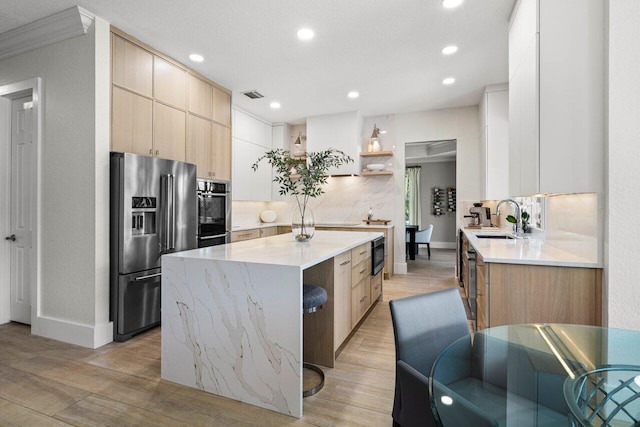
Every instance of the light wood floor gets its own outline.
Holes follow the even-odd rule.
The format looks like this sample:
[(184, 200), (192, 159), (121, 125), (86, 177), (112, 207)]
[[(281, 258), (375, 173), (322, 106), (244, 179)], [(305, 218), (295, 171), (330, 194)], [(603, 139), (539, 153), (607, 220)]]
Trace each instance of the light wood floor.
[(409, 275), (395, 275), (393, 280), (385, 281), (384, 301), (378, 303), (352, 337), (338, 358), (335, 369), (325, 368), (326, 381), (324, 389), (314, 396), (304, 399), (304, 418), (297, 419), (160, 380), (160, 328), (150, 331), (124, 343), (112, 343), (95, 350), (91, 350), (31, 335), (28, 326), (12, 323), (0, 326), (0, 425), (33, 426), (63, 425), (86, 426), (244, 426), (249, 425), (272, 426), (294, 425), (335, 426), (390, 426), (394, 384), (394, 344), (388, 301), (397, 298), (457, 286), (454, 276), (455, 251), (432, 250), (432, 258), (429, 262), (422, 254), (414, 261), (409, 261)]

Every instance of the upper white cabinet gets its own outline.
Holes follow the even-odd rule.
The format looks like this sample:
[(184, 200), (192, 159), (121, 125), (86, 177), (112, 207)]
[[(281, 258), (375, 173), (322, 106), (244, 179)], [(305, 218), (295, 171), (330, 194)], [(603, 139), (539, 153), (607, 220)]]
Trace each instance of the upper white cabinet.
[(271, 124), (250, 115), (235, 108), (233, 110), (233, 137), (264, 147), (270, 150), (272, 147), (272, 128)]
[(602, 192), (604, 185), (604, 144), (605, 0), (518, 0), (511, 18), (509, 33), (509, 183), (511, 196), (551, 193)]
[(496, 200), (509, 198), (509, 98), (508, 85), (504, 84), (486, 87), (479, 106), (481, 129), (481, 152), (480, 161), (482, 196), (482, 200)]
[(339, 175), (360, 174), (360, 158), (359, 154), (362, 146), (362, 125), (363, 119), (359, 112), (350, 112), (346, 113), (307, 117), (307, 150), (311, 152), (316, 152), (326, 150), (330, 148), (338, 149), (353, 158), (354, 163), (345, 164), (338, 168), (331, 168), (328, 173), (332, 175)]
[(268, 201), (272, 198), (272, 168), (266, 161), (262, 161), (257, 171), (253, 171), (251, 167), (259, 157), (265, 154), (265, 152), (272, 149), (272, 129), (271, 125), (240, 110), (233, 108), (232, 115), (233, 124), (232, 128), (233, 138), (232, 196), (233, 200)]
[[(278, 124), (274, 124), (272, 128), (272, 145), (273, 149), (282, 149), (289, 150), (291, 143), (291, 127), (285, 123)], [(279, 184), (272, 182), (271, 195), (271, 200), (276, 201), (289, 201), (291, 196), (281, 196), (279, 193), (280, 188)], [(275, 172), (272, 168), (272, 181), (275, 174)]]

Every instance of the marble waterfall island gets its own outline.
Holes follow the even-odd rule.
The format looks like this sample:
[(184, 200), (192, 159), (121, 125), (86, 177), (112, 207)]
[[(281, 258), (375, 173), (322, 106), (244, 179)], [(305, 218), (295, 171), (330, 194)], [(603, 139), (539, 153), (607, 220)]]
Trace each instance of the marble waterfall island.
[[(302, 417), (302, 377), (303, 343), (312, 340), (322, 353), (311, 355), (305, 350), (305, 361), (332, 367), (334, 359), (333, 331), (333, 257), (381, 236), (381, 233), (317, 231), (313, 239), (305, 243), (296, 242), (287, 234), (165, 255), (162, 259), (162, 340), (161, 375), (164, 379), (296, 417)], [(302, 281), (325, 287), (330, 297), (319, 318), (331, 332), (311, 336), (309, 329), (303, 338)]]

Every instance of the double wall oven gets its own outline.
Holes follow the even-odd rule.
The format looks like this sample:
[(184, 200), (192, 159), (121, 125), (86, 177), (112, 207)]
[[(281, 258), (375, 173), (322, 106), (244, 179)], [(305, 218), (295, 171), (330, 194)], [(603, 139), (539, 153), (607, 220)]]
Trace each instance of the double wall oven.
[(199, 248), (223, 244), (230, 242), (231, 219), (231, 190), (230, 183), (226, 181), (198, 179), (197, 184), (198, 212), (197, 243)]

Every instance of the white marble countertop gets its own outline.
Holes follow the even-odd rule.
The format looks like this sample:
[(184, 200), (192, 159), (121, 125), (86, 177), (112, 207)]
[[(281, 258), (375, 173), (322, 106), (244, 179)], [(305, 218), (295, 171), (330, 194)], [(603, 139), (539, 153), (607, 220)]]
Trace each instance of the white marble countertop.
[(374, 239), (383, 236), (381, 232), (360, 233), (333, 231), (316, 231), (314, 236), (309, 242), (296, 242), (290, 233), (274, 236), (197, 249), (170, 254), (163, 256), (196, 259), (206, 259), (261, 264), (292, 266), (298, 266), (302, 269), (307, 268)]
[[(317, 222), (316, 227), (348, 228), (355, 228), (388, 229), (393, 228), (392, 224), (385, 225), (381, 224), (375, 225), (368, 225), (363, 222), (359, 223), (351, 222), (352, 223), (346, 222), (337, 223), (331, 222)], [(278, 222), (272, 223), (260, 223), (241, 225), (234, 225), (231, 231), (244, 231), (254, 229), (265, 228), (277, 226), (290, 226), (292, 223)]]
[(511, 234), (511, 229), (496, 229), (492, 230), (482, 229), (462, 229), (470, 243), (486, 262), (493, 263), (523, 264), (591, 268), (602, 268), (602, 263), (597, 261), (597, 249), (590, 243), (578, 241), (563, 241), (546, 239), (540, 235), (527, 235), (527, 238), (509, 239), (481, 239), (476, 235), (491, 234)]

